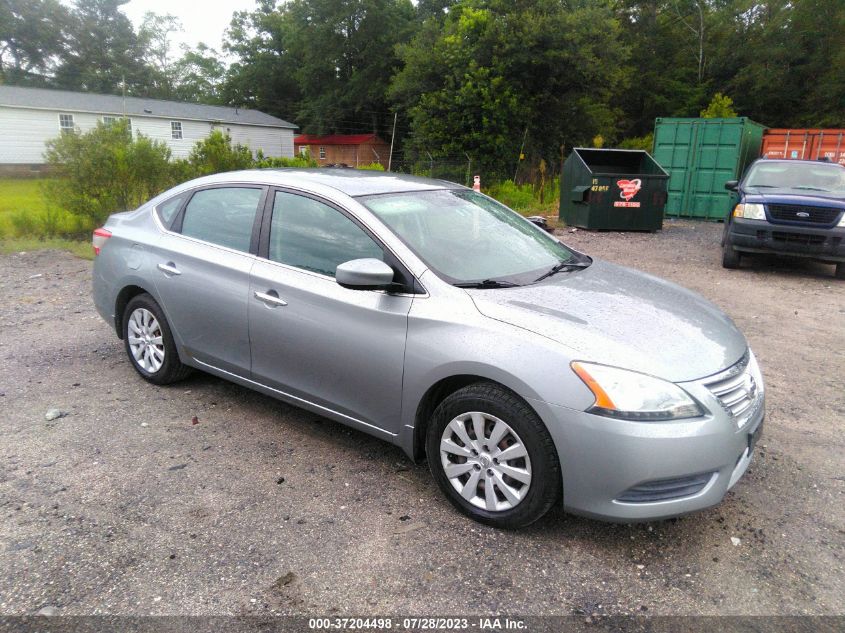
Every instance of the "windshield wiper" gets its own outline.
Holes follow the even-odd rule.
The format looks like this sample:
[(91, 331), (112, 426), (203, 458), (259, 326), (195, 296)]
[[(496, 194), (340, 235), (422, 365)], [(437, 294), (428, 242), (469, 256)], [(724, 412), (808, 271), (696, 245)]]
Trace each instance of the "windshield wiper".
[(568, 260), (564, 260), (555, 265), (548, 271), (533, 281), (535, 283), (552, 276), (567, 269), (583, 269), (588, 267), (590, 263)]
[(775, 185), (759, 184), (750, 184), (746, 187), (753, 188), (777, 188), (779, 187)]
[(809, 186), (796, 186), (791, 188), (798, 190), (807, 190), (816, 191), (829, 192), (830, 190), (822, 188)]
[(488, 289), (518, 287), (520, 284), (507, 281), (492, 279), (484, 279), (486, 280), (475, 282), (463, 282), (452, 284), (456, 287), (463, 288)]

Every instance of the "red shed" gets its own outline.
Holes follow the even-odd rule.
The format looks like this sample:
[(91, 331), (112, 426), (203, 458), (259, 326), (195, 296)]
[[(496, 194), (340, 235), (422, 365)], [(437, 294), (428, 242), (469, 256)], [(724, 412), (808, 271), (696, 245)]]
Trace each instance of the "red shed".
[(298, 154), (307, 151), (322, 165), (341, 164), (352, 167), (374, 163), (379, 163), (387, 170), (389, 158), (390, 145), (375, 134), (336, 135), (314, 135), (304, 134), (294, 138), (295, 150)]

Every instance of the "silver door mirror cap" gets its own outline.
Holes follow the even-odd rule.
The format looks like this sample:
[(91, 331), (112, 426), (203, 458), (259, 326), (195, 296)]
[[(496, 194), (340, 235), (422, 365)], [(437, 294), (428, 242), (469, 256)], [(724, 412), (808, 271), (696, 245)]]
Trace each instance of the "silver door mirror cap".
[(347, 261), (337, 266), (335, 276), (337, 283), (345, 288), (360, 290), (368, 290), (385, 289), (393, 282), (394, 272), (392, 268), (382, 261), (374, 258), (364, 258)]

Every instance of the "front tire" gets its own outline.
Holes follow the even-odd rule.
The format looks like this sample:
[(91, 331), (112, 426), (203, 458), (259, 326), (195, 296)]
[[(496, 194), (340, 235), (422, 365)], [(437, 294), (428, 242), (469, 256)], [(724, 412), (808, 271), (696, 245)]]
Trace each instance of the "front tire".
[(739, 252), (734, 249), (729, 240), (725, 240), (723, 245), (722, 266), (727, 269), (738, 269), (741, 264), (741, 256)]
[(835, 269), (834, 276), (838, 279), (845, 279), (845, 263), (837, 263)]
[(429, 467), (440, 488), (455, 507), (475, 520), (499, 528), (513, 529), (527, 526), (544, 516), (561, 497), (561, 473), (557, 453), (548, 430), (533, 410), (517, 395), (501, 386), (488, 383), (475, 383), (459, 390), (449, 396), (437, 407), (428, 426), (426, 444)]
[(169, 384), (183, 379), (190, 373), (191, 369), (181, 363), (170, 329), (162, 310), (149, 294), (143, 293), (132, 298), (127, 304), (123, 317), (123, 335), (126, 351), (132, 365), (142, 378), (154, 384), (161, 385)]

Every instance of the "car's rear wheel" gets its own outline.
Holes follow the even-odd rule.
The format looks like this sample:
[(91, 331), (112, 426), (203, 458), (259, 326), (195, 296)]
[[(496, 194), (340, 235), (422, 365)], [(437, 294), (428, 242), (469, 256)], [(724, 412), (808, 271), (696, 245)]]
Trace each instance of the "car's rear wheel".
[(463, 388), (447, 397), (435, 410), (427, 431), (427, 453), (430, 469), (439, 486), (457, 508), (477, 521), (501, 528), (517, 528), (526, 526), (540, 519), (561, 497), (561, 474), (556, 450), (547, 429), (533, 410), (514, 393), (500, 386), (488, 383), (476, 383)]
[(155, 384), (164, 385), (183, 379), (190, 373), (190, 368), (181, 363), (169, 326), (160, 307), (149, 294), (143, 293), (129, 300), (123, 315), (123, 335), (126, 351), (133, 366), (144, 379)]
[(835, 269), (834, 276), (838, 279), (845, 279), (845, 263), (837, 263)]
[(722, 267), (729, 269), (736, 269), (740, 267), (741, 261), (741, 256), (739, 252), (734, 249), (729, 240), (725, 240), (723, 245), (722, 262)]

